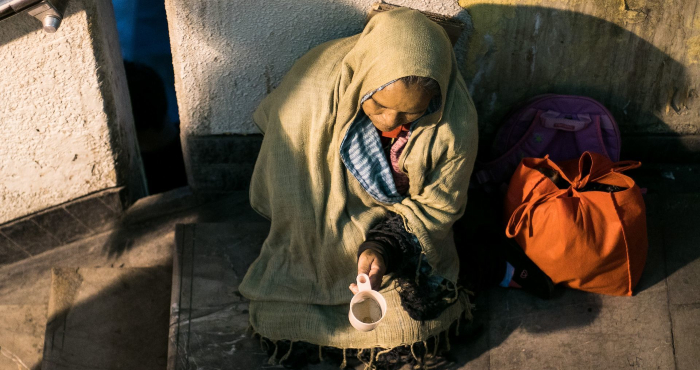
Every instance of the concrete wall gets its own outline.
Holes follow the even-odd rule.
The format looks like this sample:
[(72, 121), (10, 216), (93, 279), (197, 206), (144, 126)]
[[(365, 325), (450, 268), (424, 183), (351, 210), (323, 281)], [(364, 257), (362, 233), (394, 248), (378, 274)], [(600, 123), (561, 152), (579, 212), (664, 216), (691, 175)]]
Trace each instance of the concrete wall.
[[(508, 110), (519, 102), (541, 93), (579, 94), (594, 97), (610, 108), (620, 125), (631, 156), (645, 161), (644, 148), (649, 141), (660, 147), (685, 147), (685, 152), (698, 147), (700, 130), (700, 16), (697, 0), (594, 0), (440, 0), (424, 1), (398, 0), (387, 2), (457, 17), (469, 25), (456, 47), (457, 59), (478, 108), (482, 144), (488, 143)], [(166, 0), (182, 134), (190, 185), (196, 189), (209, 183), (218, 183), (214, 187), (246, 181), (237, 170), (226, 176), (221, 174), (237, 165), (236, 160), (223, 158), (234, 148), (244, 145), (240, 139), (230, 139), (225, 135), (258, 133), (250, 117), (258, 103), (280, 80), (296, 59), (312, 47), (325, 41), (358, 33), (362, 30), (367, 12), (374, 0), (301, 0), (271, 4), (248, 0), (192, 2), (185, 0)], [(649, 139), (649, 135), (673, 136), (672, 141)], [(681, 151), (670, 152), (666, 159), (673, 160), (684, 155)], [(218, 144), (208, 143), (208, 138), (226, 141)], [(253, 158), (245, 166), (244, 173), (252, 167)], [(216, 147), (227, 148), (227, 152), (216, 152)], [(635, 135), (643, 138), (633, 143)]]
[(508, 109), (526, 98), (543, 93), (554, 93), (588, 95), (601, 101), (610, 109), (620, 125), (624, 137), (639, 135), (700, 135), (700, 3), (696, 0), (594, 0), (460, 0), (460, 4), (470, 13), (474, 28), (469, 41), (465, 72), (480, 115), (482, 132), (491, 133)]
[[(261, 139), (256, 136), (239, 136), (259, 133), (252, 121), (252, 113), (264, 96), (274, 88), (296, 60), (312, 47), (329, 40), (353, 35), (362, 31), (368, 10), (376, 0), (299, 0), (270, 4), (252, 0), (219, 0), (211, 1), (165, 0), (169, 27), (184, 156), (189, 185), (196, 191), (210, 191), (235, 190), (247, 187)], [(395, 5), (409, 5), (417, 9), (454, 16), (468, 23), (469, 17), (454, 0), (429, 0), (421, 1), (399, 0)], [(465, 50), (466, 37), (458, 45), (458, 50)]]
[[(539, 93), (550, 92), (587, 94), (602, 100), (614, 110), (625, 132), (700, 134), (700, 88), (700, 13), (697, 0), (651, 1), (640, 0), (618, 1), (507, 0), (415, 1), (406, 0), (393, 3), (458, 17), (473, 25), (466, 48), (457, 50), (465, 77), (472, 91), (487, 131), (496, 126), (503, 113), (519, 101)], [(259, 101), (274, 87), (296, 59), (310, 48), (322, 42), (360, 32), (368, 9), (375, 0), (297, 1), (276, 3), (274, 7), (248, 0), (193, 2), (182, 0), (166, 0), (183, 131), (184, 135), (239, 134), (257, 133), (249, 116)]]
[(144, 181), (133, 128), (133, 122), (111, 3), (107, 0), (71, 0), (61, 27), (55, 34), (47, 34), (42, 31), (40, 22), (26, 14), (16, 15), (0, 23), (0, 144), (0, 224), (73, 199), (108, 188), (126, 186), (131, 199), (144, 195)]
[[(183, 135), (247, 134), (258, 133), (250, 116), (259, 102), (281, 79), (296, 59), (314, 46), (329, 40), (353, 35), (362, 31), (369, 8), (377, 0), (294, 0), (272, 4), (251, 0), (224, 0), (210, 1), (166, 0), (179, 110)], [(450, 15), (459, 15), (463, 20), (468, 21), (468, 17), (454, 0), (404, 1), (393, 1), (397, 5), (410, 5), (415, 8)]]

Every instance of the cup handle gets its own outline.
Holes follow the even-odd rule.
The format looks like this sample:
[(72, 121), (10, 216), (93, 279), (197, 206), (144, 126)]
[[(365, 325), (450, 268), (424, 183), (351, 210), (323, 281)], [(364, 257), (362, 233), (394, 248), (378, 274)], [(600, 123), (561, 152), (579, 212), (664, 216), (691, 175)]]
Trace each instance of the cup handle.
[(371, 284), (369, 278), (370, 277), (366, 274), (362, 273), (357, 276), (357, 282), (358, 290), (361, 291), (368, 291), (372, 290), (371, 288)]

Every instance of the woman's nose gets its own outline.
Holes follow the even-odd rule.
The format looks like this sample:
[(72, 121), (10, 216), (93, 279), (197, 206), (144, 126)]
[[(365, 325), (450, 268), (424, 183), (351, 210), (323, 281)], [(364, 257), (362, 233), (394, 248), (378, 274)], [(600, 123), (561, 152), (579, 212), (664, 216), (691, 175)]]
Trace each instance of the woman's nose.
[(396, 112), (386, 112), (383, 114), (385, 126), (386, 125), (393, 128), (397, 127), (402, 124), (401, 123), (400, 121), (401, 119), (400, 115)]

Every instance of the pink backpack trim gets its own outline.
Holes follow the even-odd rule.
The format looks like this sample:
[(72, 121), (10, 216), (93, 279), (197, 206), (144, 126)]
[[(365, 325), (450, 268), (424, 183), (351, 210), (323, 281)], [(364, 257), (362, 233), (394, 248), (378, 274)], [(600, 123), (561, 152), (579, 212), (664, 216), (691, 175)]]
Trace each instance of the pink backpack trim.
[(610, 111), (594, 99), (581, 96), (547, 94), (534, 97), (514, 110), (508, 115), (505, 123), (499, 130), (493, 145), (492, 160), (485, 163), (477, 162), (474, 177), (479, 184), (506, 184), (523, 157), (543, 157), (548, 154), (553, 161), (560, 161), (579, 158), (582, 153), (589, 151), (604, 155), (615, 162), (619, 161), (620, 151), (620, 136), (619, 129)]

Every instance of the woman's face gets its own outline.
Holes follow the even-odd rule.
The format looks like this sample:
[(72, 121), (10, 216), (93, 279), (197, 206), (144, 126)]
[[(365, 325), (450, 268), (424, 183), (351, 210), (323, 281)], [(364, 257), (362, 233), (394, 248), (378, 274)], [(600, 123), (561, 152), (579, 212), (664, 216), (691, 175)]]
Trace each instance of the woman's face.
[(362, 108), (377, 129), (383, 132), (389, 132), (402, 125), (415, 121), (425, 113), (432, 98), (432, 94), (415, 84), (408, 85), (402, 81), (396, 81), (383, 89), (375, 93), (362, 104)]

